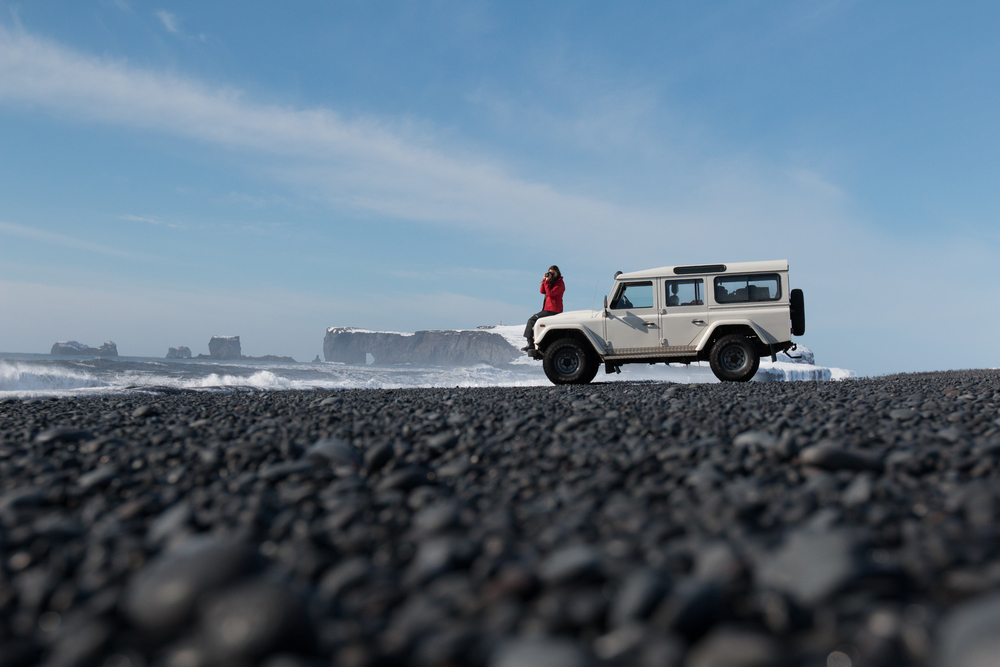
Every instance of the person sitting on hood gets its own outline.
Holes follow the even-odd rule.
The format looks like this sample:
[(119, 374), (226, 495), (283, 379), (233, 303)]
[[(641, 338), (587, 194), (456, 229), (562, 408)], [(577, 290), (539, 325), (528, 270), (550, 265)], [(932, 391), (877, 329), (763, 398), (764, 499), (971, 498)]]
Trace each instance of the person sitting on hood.
[(565, 287), (561, 272), (557, 265), (552, 265), (544, 275), (540, 287), (540, 293), (545, 295), (543, 309), (529, 318), (525, 330), (524, 335), (527, 340), (527, 346), (521, 349), (525, 351), (535, 350), (534, 339), (534, 326), (538, 319), (561, 313), (563, 309), (563, 302), (562, 298), (565, 291)]

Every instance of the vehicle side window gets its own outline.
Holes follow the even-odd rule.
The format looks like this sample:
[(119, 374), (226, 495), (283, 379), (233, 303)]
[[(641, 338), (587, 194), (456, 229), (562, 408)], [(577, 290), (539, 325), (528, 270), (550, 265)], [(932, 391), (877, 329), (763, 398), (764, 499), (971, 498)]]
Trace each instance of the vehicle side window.
[(704, 305), (703, 290), (703, 279), (692, 279), (690, 280), (670, 280), (664, 281), (665, 287), (665, 303), (667, 307), (680, 306), (693, 306)]
[(715, 278), (715, 301), (721, 304), (728, 303), (774, 301), (781, 297), (780, 286), (780, 278), (778, 274), (752, 274), (736, 276), (722, 276)]
[(636, 282), (634, 283), (625, 283), (621, 285), (615, 297), (610, 304), (610, 309), (625, 309), (652, 308), (654, 305), (654, 295), (652, 282)]

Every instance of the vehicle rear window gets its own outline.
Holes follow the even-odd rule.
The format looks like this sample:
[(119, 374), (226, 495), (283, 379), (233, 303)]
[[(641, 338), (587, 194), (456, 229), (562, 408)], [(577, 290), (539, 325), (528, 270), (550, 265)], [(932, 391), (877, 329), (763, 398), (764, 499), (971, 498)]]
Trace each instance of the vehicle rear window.
[(625, 283), (619, 288), (617, 293), (610, 306), (611, 309), (623, 309), (652, 308), (654, 305), (654, 295), (652, 282), (636, 282), (634, 283)]
[(714, 279), (715, 291), (715, 301), (720, 304), (746, 302), (774, 301), (781, 297), (780, 288), (780, 275), (775, 273), (767, 274), (753, 274), (734, 276), (721, 276)]
[(664, 281), (665, 287), (665, 303), (667, 308), (679, 306), (699, 306), (704, 304), (703, 289), (703, 279), (692, 279), (690, 280), (670, 280)]

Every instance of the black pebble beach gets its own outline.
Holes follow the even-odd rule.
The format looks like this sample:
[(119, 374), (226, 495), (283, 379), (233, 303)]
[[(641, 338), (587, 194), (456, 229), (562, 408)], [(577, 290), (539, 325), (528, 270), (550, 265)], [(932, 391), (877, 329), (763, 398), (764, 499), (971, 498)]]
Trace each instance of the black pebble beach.
[(73, 399), (5, 399), (0, 406), (0, 664), (99, 667), (255, 665), (566, 667), (613, 665), (706, 667), (988, 665), (1000, 647), (1000, 371), (961, 371), (818, 383), (702, 384), (614, 383), (561, 387), (253, 392), (173, 392)]

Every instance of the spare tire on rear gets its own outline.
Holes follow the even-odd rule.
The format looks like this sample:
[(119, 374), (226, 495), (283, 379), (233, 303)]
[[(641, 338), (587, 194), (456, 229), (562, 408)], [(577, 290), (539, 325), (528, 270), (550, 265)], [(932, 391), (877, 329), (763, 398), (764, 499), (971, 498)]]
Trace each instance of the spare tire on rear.
[(804, 297), (802, 289), (793, 289), (790, 293), (790, 306), (791, 332), (793, 335), (800, 336), (804, 335), (805, 331)]

